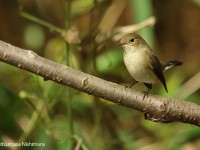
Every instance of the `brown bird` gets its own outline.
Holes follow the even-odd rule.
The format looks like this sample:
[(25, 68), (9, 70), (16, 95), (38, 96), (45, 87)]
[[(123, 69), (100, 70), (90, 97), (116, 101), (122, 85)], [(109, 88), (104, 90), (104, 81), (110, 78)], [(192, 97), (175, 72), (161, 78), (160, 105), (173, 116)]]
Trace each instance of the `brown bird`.
[(181, 61), (172, 60), (174, 61), (163, 62), (161, 63), (150, 47), (143, 38), (139, 35), (135, 33), (131, 33), (126, 35), (121, 39), (120, 44), (123, 47), (124, 51), (124, 57), (123, 55), (124, 62), (130, 74), (136, 81), (135, 83), (131, 85), (131, 86), (138, 82), (142, 82), (148, 89), (149, 90), (145, 93), (148, 94), (150, 89), (152, 89), (152, 84), (157, 83), (155, 82), (160, 81), (163, 85), (167, 93), (168, 91), (165, 79), (163, 72), (173, 67), (174, 66), (182, 65)]

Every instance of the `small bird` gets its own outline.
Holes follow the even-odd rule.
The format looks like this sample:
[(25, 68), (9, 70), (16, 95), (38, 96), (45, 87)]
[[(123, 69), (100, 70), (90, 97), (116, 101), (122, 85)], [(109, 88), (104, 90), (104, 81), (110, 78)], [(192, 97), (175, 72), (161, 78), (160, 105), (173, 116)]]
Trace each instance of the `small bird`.
[(144, 83), (144, 84), (148, 89), (143, 98), (147, 95), (152, 88), (152, 84), (157, 83), (155, 82), (160, 81), (164, 87), (166, 92), (168, 93), (168, 91), (165, 79), (163, 72), (175, 66), (182, 65), (182, 61), (176, 61), (176, 60), (165, 62), (160, 62), (159, 60), (150, 47), (143, 38), (139, 35), (135, 33), (130, 33), (121, 38), (120, 45), (123, 47), (124, 51), (123, 57), (125, 65), (126, 66), (128, 71), (132, 77), (137, 81), (131, 85), (131, 86), (138, 82)]

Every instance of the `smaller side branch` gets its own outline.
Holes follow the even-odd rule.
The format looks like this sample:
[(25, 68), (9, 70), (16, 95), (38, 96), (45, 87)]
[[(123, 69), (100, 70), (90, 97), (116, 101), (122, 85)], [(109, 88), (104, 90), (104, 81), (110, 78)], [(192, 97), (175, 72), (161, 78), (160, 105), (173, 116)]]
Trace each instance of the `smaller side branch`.
[(60, 84), (62, 84), (92, 95), (96, 96), (115, 103), (121, 105), (144, 112), (146, 119), (156, 122), (166, 123), (175, 122), (175, 121), (193, 124), (200, 127), (200, 106), (192, 103), (183, 101), (184, 100), (171, 99), (164, 97), (154, 95), (150, 95), (143, 100), (143, 93), (135, 91), (105, 80), (96, 77), (82, 72), (69, 67), (46, 59), (29, 50), (25, 50), (11, 45), (4, 42), (0, 41), (0, 61), (4, 62), (33, 73), (42, 77), (46, 80), (51, 80)]

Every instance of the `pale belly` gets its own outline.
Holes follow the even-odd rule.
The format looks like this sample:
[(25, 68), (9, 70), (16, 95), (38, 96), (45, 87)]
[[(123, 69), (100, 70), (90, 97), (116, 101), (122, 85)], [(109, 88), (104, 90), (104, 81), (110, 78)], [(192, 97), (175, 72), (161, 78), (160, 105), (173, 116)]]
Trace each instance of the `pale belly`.
[(145, 63), (149, 61), (150, 61), (148, 57), (145, 57), (145, 51), (143, 54), (140, 50), (140, 52), (128, 53), (124, 53), (124, 62), (128, 70), (128, 71), (133, 78), (137, 81), (145, 83), (155, 83), (157, 81), (157, 77), (156, 76), (152, 70), (152, 69), (149, 63)]

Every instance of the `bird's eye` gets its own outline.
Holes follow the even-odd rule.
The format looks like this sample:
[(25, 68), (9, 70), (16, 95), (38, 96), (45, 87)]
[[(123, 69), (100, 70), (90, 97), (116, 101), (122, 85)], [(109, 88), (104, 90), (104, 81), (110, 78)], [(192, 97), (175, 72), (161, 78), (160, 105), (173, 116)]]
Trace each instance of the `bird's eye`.
[(131, 39), (130, 39), (131, 44), (132, 43), (136, 40), (132, 37)]

